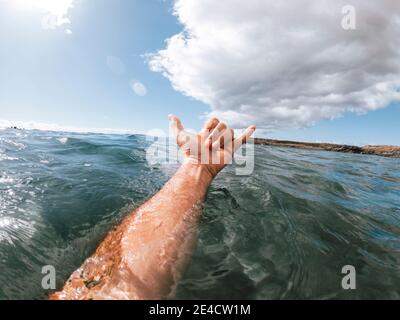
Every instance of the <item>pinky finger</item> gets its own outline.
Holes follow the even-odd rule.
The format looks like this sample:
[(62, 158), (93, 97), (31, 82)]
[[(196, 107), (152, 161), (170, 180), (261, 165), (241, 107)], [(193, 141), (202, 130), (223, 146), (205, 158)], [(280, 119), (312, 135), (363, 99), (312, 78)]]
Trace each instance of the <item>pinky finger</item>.
[(232, 151), (236, 152), (242, 145), (246, 143), (251, 136), (252, 136), (256, 129), (256, 127), (257, 126), (253, 125), (249, 127), (241, 134), (241, 135), (234, 140), (234, 150)]

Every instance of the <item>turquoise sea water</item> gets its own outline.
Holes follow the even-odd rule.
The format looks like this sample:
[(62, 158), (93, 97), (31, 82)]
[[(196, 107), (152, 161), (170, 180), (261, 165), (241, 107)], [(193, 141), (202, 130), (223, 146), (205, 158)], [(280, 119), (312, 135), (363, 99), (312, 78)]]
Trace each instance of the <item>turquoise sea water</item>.
[[(261, 146), (255, 146), (255, 173), (246, 177), (236, 176), (233, 166), (226, 168), (214, 182), (208, 194), (201, 225), (198, 245), (188, 269), (177, 288), (176, 298), (195, 299), (295, 299), (400, 298), (400, 160), (379, 157)], [(70, 274), (90, 255), (107, 232), (125, 215), (158, 190), (173, 173), (175, 168), (149, 164), (146, 160), (146, 149), (150, 142), (143, 136), (59, 133), (39, 131), (21, 131), (8, 129), (0, 131), (0, 299), (45, 299), (48, 293), (41, 286), (41, 268), (45, 265), (54, 265), (57, 272), (57, 284), (60, 288)], [(344, 291), (341, 286), (343, 265), (353, 265), (357, 273), (357, 290)]]

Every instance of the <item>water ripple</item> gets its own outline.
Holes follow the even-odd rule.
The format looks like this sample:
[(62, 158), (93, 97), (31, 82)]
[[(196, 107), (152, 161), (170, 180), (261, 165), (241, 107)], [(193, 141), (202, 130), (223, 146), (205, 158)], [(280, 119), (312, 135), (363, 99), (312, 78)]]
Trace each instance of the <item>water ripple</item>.
[[(200, 228), (198, 245), (189, 267), (177, 289), (177, 298), (229, 299), (295, 299), (400, 298), (400, 161), (395, 159), (317, 151), (257, 146), (255, 150), (255, 172), (249, 176), (236, 176), (234, 168), (227, 167), (214, 182), (209, 191)], [(159, 189), (177, 167), (146, 163), (146, 152), (149, 142), (144, 136), (102, 135), (28, 131), (2, 130), (0, 134), (0, 275), (0, 299), (18, 298), (41, 299), (48, 293), (41, 288), (41, 266), (49, 264), (55, 265), (57, 272), (57, 283), (59, 287), (93, 250), (104, 236), (120, 219)], [(341, 268), (347, 264), (355, 266), (357, 273), (357, 291), (345, 291), (341, 289)]]

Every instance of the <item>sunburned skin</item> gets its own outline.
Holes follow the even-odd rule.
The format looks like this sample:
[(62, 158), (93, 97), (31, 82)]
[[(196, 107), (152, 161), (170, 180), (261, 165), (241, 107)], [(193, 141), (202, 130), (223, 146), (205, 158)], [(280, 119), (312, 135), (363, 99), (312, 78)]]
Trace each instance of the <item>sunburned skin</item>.
[[(210, 119), (200, 133), (196, 135), (186, 133), (178, 117), (170, 116), (171, 124), (174, 130), (178, 145), (184, 153), (185, 161), (175, 174), (158, 193), (126, 217), (121, 224), (109, 233), (92, 256), (85, 261), (82, 266), (71, 275), (62, 290), (51, 295), (49, 299), (58, 300), (123, 299), (165, 299), (174, 294), (175, 287), (188, 261), (195, 246), (198, 227), (201, 216), (201, 208), (209, 186), (214, 178), (232, 158), (234, 152), (255, 132), (255, 126), (250, 126), (239, 138), (233, 139), (233, 131), (217, 119)], [(201, 155), (206, 151), (208, 159), (220, 159), (217, 164), (201, 162)]]

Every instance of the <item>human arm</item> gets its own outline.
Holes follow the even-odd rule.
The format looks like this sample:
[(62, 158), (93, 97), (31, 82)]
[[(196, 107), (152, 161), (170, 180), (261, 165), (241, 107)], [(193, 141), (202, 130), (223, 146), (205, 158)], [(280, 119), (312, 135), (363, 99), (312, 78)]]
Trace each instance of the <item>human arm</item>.
[(202, 131), (197, 134), (191, 134), (185, 131), (179, 119), (174, 116), (169, 116), (176, 140), (184, 155), (183, 164), (161, 190), (141, 206), (125, 218), (121, 224), (107, 236), (92, 256), (85, 261), (81, 268), (74, 272), (62, 290), (51, 296), (52, 299), (160, 299), (170, 296), (189, 258), (195, 243), (198, 223), (201, 217), (201, 208), (209, 186), (214, 178), (230, 161), (235, 151), (253, 134), (255, 127), (250, 127), (238, 138), (234, 139), (232, 130), (215, 118), (208, 121)]

